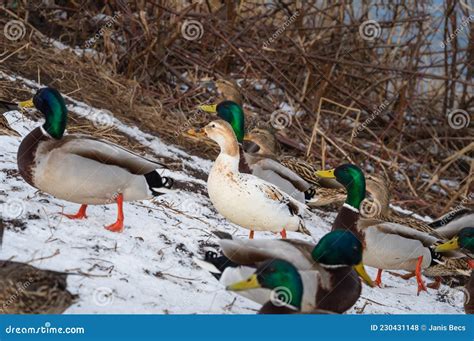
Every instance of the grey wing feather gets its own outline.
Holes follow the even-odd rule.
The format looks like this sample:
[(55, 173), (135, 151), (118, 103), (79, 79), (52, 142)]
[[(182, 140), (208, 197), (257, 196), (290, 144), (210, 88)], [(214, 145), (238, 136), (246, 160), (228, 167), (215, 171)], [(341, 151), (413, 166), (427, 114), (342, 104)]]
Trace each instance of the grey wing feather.
[(300, 270), (312, 270), (314, 262), (308, 255), (305, 249), (301, 249), (293, 245), (291, 241), (269, 240), (236, 240), (221, 240), (219, 243), (225, 256), (227, 257), (237, 264), (247, 265), (251, 266), (263, 261), (270, 259), (282, 259), (291, 263)]

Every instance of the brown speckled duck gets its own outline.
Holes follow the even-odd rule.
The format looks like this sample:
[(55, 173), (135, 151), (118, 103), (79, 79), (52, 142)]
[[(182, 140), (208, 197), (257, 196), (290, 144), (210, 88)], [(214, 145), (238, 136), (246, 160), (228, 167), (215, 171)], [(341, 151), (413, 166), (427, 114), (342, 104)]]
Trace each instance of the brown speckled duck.
[(0, 261), (0, 312), (4, 314), (61, 314), (73, 304), (77, 297), (68, 291), (66, 282), (67, 274), (53, 271), (39, 269), (27, 264), (10, 261)]
[(281, 166), (294, 173), (300, 178), (310, 184), (310, 189), (307, 190), (306, 201), (307, 205), (314, 207), (323, 206), (334, 204), (343, 203), (346, 197), (345, 189), (336, 181), (332, 179), (326, 179), (318, 177), (316, 173), (318, 169), (309, 163), (299, 159), (291, 157), (278, 157), (278, 143), (275, 137), (269, 130), (258, 128), (254, 128), (252, 131), (244, 136), (243, 147), (249, 159), (254, 159), (254, 162), (264, 159), (269, 159), (276, 160)]

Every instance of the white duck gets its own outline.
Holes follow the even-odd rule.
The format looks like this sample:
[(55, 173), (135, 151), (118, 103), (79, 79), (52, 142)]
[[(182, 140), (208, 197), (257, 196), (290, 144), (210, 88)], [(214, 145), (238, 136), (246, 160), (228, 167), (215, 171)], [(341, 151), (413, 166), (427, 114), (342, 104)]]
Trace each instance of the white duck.
[(309, 235), (309, 231), (305, 228), (302, 215), (306, 210), (306, 206), (283, 192), (274, 185), (252, 175), (239, 172), (239, 148), (235, 134), (230, 124), (222, 120), (217, 120), (208, 124), (200, 134), (205, 135), (219, 144), (221, 150), (210, 172), (207, 184), (210, 199), (217, 211), (232, 222), (250, 230), (249, 238), (253, 239), (254, 231), (264, 231), (281, 232), (282, 238), (286, 238), (286, 230), (302, 232)]

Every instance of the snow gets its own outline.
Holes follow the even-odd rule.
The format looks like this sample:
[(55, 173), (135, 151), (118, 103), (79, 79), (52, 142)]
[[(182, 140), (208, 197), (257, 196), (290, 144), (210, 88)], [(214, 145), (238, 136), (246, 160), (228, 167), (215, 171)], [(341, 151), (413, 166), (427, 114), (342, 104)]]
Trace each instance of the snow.
[[(67, 310), (67, 314), (111, 313), (172, 314), (253, 314), (260, 308), (257, 304), (226, 290), (211, 274), (197, 266), (192, 257), (202, 257), (204, 248), (217, 250), (217, 240), (212, 231), (219, 230), (231, 233), (237, 238), (246, 238), (249, 231), (229, 223), (215, 211), (205, 193), (197, 193), (181, 190), (161, 196), (156, 201), (125, 203), (125, 230), (121, 235), (107, 231), (102, 227), (116, 221), (116, 209), (114, 205), (88, 207), (88, 220), (70, 221), (57, 213), (63, 211), (69, 213), (75, 212), (79, 206), (55, 198), (26, 184), (17, 172), (16, 154), (21, 138), (0, 135), (0, 213), (7, 223), (0, 259), (12, 259), (42, 268), (73, 273), (68, 279), (69, 291), (80, 296), (79, 300)], [(413, 278), (406, 281), (384, 271), (384, 288), (371, 288), (364, 286), (362, 296), (349, 313), (372, 313), (383, 314), (406, 313), (462, 313), (462, 292), (442, 285), (440, 291), (430, 290), (416, 296), (416, 282)], [(126, 125), (112, 115), (111, 122), (119, 131), (147, 147), (151, 157), (166, 156), (184, 164), (181, 171), (167, 171), (176, 181), (193, 183), (205, 188), (205, 182), (194, 177), (188, 170), (195, 169), (208, 173), (212, 162), (188, 154), (178, 147), (166, 144), (157, 137)], [(289, 238), (301, 238), (315, 242), (329, 231), (335, 212), (317, 211), (307, 222), (313, 238), (288, 231)], [(25, 119), (18, 111), (5, 114), (12, 127), (24, 136), (40, 123)], [(93, 120), (102, 110), (91, 107), (68, 96), (68, 110), (73, 114)], [(14, 79), (30, 87), (33, 92), (40, 86), (34, 82), (4, 74), (0, 77)], [(277, 238), (272, 233), (257, 232), (255, 238)], [(376, 269), (368, 269), (370, 276), (375, 277)]]

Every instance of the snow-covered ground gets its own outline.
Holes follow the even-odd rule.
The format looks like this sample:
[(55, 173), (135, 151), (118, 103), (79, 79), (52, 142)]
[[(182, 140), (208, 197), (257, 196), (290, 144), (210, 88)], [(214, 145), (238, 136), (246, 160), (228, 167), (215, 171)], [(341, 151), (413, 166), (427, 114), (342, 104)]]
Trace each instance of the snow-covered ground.
[[(109, 232), (102, 227), (116, 220), (116, 205), (88, 207), (88, 220), (70, 221), (57, 212), (75, 213), (79, 206), (39, 192), (24, 182), (17, 172), (16, 154), (21, 138), (0, 136), (0, 213), (7, 224), (0, 259), (12, 259), (42, 268), (75, 273), (68, 278), (69, 291), (80, 296), (79, 300), (65, 313), (109, 313), (238, 314), (255, 313), (258, 305), (231, 292), (227, 292), (211, 274), (194, 264), (193, 257), (201, 257), (205, 249), (217, 249), (217, 240), (211, 231), (222, 230), (243, 238), (247, 237), (248, 231), (229, 223), (215, 211), (205, 194), (182, 190), (162, 196), (155, 202), (148, 201), (124, 204), (126, 230), (120, 234)], [(407, 313), (462, 313), (462, 292), (444, 286), (438, 291), (429, 289), (417, 296), (415, 278), (406, 281), (384, 271), (384, 288), (371, 288), (364, 286), (362, 296), (349, 313), (375, 313), (384, 314)], [(119, 131), (147, 147), (151, 157), (167, 156), (182, 164), (182, 171), (168, 171), (177, 182), (187, 182), (205, 190), (205, 182), (193, 176), (196, 172), (207, 173), (213, 163), (188, 154), (175, 146), (166, 145), (159, 138), (123, 124), (114, 118), (113, 123)], [(329, 230), (336, 213), (318, 211), (308, 224), (315, 242)], [(25, 119), (18, 111), (5, 114), (12, 127), (23, 136), (41, 123)], [(72, 114), (92, 119), (98, 110), (68, 97), (71, 103), (68, 108)], [(256, 233), (256, 238), (277, 238), (272, 233)], [(312, 238), (289, 231), (289, 238)], [(38, 85), (31, 81), (21, 80), (34, 91)], [(371, 276), (375, 277), (376, 269), (368, 269)]]

